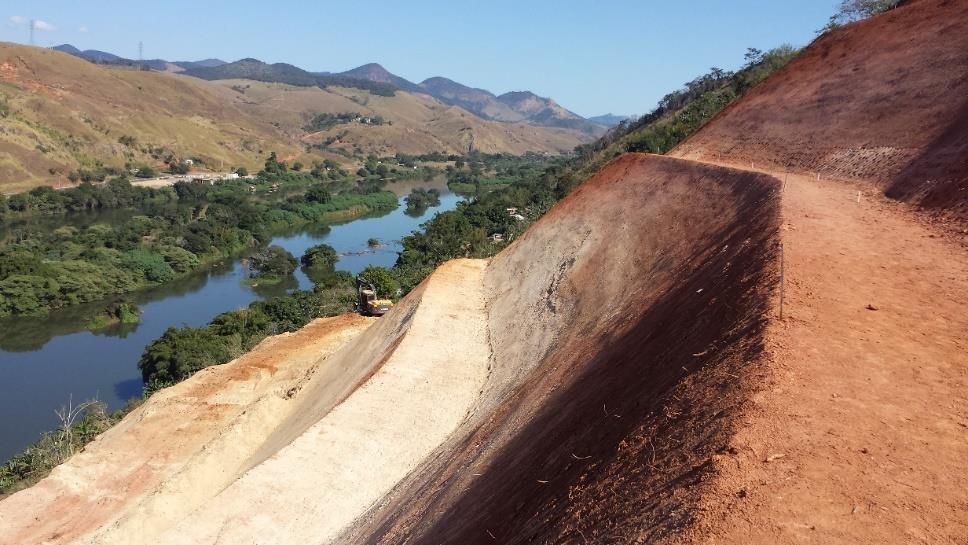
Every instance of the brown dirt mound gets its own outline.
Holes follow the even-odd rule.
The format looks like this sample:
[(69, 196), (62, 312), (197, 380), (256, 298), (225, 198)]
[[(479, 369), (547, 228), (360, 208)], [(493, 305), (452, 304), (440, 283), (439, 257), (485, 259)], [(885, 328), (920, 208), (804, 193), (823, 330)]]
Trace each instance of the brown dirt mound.
[(777, 182), (767, 176), (658, 157), (630, 154), (613, 162), (552, 211), (490, 265), (488, 271), (492, 372), (480, 405), (448, 445), (396, 489), (396, 493), (339, 542), (396, 543), (525, 543), (630, 542), (665, 535), (690, 521), (700, 486), (715, 452), (724, 445), (750, 385), (755, 382), (764, 321), (775, 272), (774, 256), (778, 217)]
[(868, 180), (877, 184), (888, 196), (912, 203), (962, 222), (968, 222), (968, 29), (968, 2), (948, 0), (920, 0), (821, 36), (794, 61), (719, 114), (672, 153), (679, 157), (780, 171), (787, 170), (835, 178)]

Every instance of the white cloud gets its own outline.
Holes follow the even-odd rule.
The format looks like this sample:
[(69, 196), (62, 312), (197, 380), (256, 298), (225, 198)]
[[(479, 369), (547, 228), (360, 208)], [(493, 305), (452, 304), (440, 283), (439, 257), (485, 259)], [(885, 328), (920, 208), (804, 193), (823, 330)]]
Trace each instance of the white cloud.
[[(30, 20), (26, 17), (15, 15), (8, 18), (8, 25), (13, 26), (23, 26), (29, 24)], [(55, 26), (45, 21), (37, 19), (39, 20), (34, 20), (34, 27), (36, 30), (49, 31), (57, 30)]]
[(88, 32), (88, 27), (84, 26), (80, 26), (82, 27), (79, 27), (78, 31), (84, 33)]

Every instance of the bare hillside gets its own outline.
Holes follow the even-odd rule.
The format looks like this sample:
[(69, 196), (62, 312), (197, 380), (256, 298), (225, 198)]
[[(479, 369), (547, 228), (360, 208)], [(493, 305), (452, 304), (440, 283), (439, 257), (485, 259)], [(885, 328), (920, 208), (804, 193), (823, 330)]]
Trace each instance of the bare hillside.
[(968, 222), (968, 34), (968, 3), (948, 0), (917, 0), (867, 20), (822, 35), (795, 60), (726, 109), (673, 152), (675, 156), (734, 164), (747, 168), (751, 165), (836, 178), (860, 179), (874, 182), (889, 196), (922, 206), (930, 211)]
[[(165, 74), (99, 66), (58, 51), (0, 43), (0, 103), (4, 104), (3, 130), (0, 136), (0, 186), (4, 191), (21, 189), (42, 183), (65, 182), (69, 171), (82, 166), (93, 166), (97, 160), (109, 165), (122, 166), (128, 161), (138, 161), (160, 166), (165, 155), (202, 158), (210, 167), (245, 165), (252, 167), (259, 166), (270, 149), (289, 154), (302, 151), (298, 141), (288, 138), (266, 121), (260, 120), (232, 106), (210, 90), (206, 82)], [(122, 137), (132, 137), (133, 141), (121, 142)]]
[[(384, 155), (398, 152), (416, 154), (437, 151), (452, 153), (465, 153), (472, 149), (487, 153), (504, 153), (521, 154), (529, 151), (555, 153), (570, 151), (579, 144), (587, 141), (592, 137), (577, 130), (543, 127), (525, 123), (487, 121), (459, 107), (448, 106), (427, 95), (398, 91), (392, 96), (374, 95), (359, 89), (332, 87), (300, 87), (276, 83), (267, 83), (244, 80), (218, 80), (211, 83), (222, 88), (221, 94), (236, 107), (258, 118), (271, 119), (289, 134), (308, 144), (326, 144), (325, 149), (340, 152)], [(355, 122), (336, 125), (321, 131), (308, 132), (304, 129), (313, 115), (320, 114), (356, 113), (371, 118), (378, 116), (385, 121), (379, 125)]]
[[(577, 130), (484, 120), (458, 107), (447, 106), (426, 95), (400, 92), (389, 98), (358, 89), (298, 87), (245, 80), (209, 81), (168, 73), (138, 71), (127, 67), (96, 65), (60, 51), (4, 43), (0, 47), (0, 191), (23, 190), (41, 184), (65, 184), (70, 171), (99, 163), (120, 168), (129, 162), (164, 167), (165, 158), (193, 158), (200, 167), (217, 170), (245, 166), (251, 170), (259, 167), (271, 150), (288, 159), (332, 158), (348, 164), (367, 154), (424, 153), (434, 152), (465, 153), (472, 149), (488, 153), (565, 152), (592, 137)], [(389, 122), (381, 126), (356, 123), (309, 134), (302, 128), (315, 114), (346, 112), (382, 117)], [(328, 148), (311, 146), (332, 139)]]

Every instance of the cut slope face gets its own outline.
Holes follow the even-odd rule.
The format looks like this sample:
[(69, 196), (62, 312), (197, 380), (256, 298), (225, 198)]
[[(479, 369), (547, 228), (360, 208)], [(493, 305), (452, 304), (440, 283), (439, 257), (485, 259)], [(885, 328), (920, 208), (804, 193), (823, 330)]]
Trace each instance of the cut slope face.
[[(0, 503), (0, 543), (7, 545), (82, 542), (92, 533), (108, 531), (112, 527), (131, 527), (131, 511), (142, 511), (134, 522), (144, 532), (196, 506), (199, 500), (232, 482), (244, 468), (246, 460), (297, 406), (292, 397), (302, 390), (308, 378), (319, 372), (319, 364), (368, 327), (374, 321), (349, 315), (315, 321), (298, 332), (267, 339), (251, 352), (231, 363), (202, 370), (189, 380), (158, 393), (34, 487), (15, 494)], [(285, 361), (280, 361), (279, 354), (287, 354)]]
[(968, 31), (968, 2), (944, 0), (916, 0), (883, 14), (824, 34), (787, 66), (727, 108), (673, 152), (675, 156), (700, 160), (799, 172), (827, 177), (860, 179), (875, 182), (886, 194), (968, 222)]
[[(778, 183), (767, 176), (652, 156), (630, 155), (617, 160), (575, 192), (492, 262), (460, 260), (445, 264), (384, 317), (360, 334), (359, 317), (330, 334), (352, 338), (304, 363), (293, 363), (287, 346), (276, 346), (271, 396), (255, 383), (216, 380), (248, 359), (206, 371), (153, 399), (39, 485), (0, 502), (0, 543), (213, 543), (481, 542), (490, 533), (509, 543), (534, 539), (562, 541), (608, 529), (614, 536), (661, 535), (692, 516), (688, 501), (704, 471), (701, 463), (728, 435), (748, 384), (731, 378), (758, 365), (763, 318), (773, 285)], [(205, 408), (219, 400), (235, 400), (217, 415)], [(214, 392), (195, 408), (200, 389)]]
[(312, 341), (314, 350), (302, 351), (286, 337), (272, 339), (236, 362), (206, 370), (181, 384), (155, 396), (79, 456), (71, 459), (38, 485), (0, 502), (0, 544), (46, 543), (300, 543), (332, 537), (396, 484), (456, 428), (477, 398), (487, 373), (488, 354), (483, 289), (484, 260), (446, 263), (381, 321), (350, 315), (319, 321), (292, 337)]
[(775, 270), (773, 259), (778, 214), (777, 183), (770, 177), (659, 157), (630, 154), (615, 161), (562, 202), (489, 266), (487, 274), (492, 370), (478, 406), (458, 433), (359, 525), (341, 538), (340, 542), (377, 543), (531, 543), (630, 542), (661, 536), (691, 519), (690, 504), (706, 471), (704, 460), (726, 440), (749, 383), (735, 378), (750, 373), (758, 364), (762, 326)]

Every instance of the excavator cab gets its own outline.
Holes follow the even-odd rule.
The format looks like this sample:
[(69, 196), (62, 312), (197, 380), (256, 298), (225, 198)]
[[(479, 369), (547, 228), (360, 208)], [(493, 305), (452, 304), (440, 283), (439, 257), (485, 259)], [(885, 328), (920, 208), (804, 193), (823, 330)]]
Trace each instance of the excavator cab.
[(374, 285), (359, 278), (357, 280), (359, 298), (358, 305), (358, 309), (360, 313), (366, 316), (381, 316), (388, 312), (393, 305), (392, 301), (388, 299), (380, 299)]

